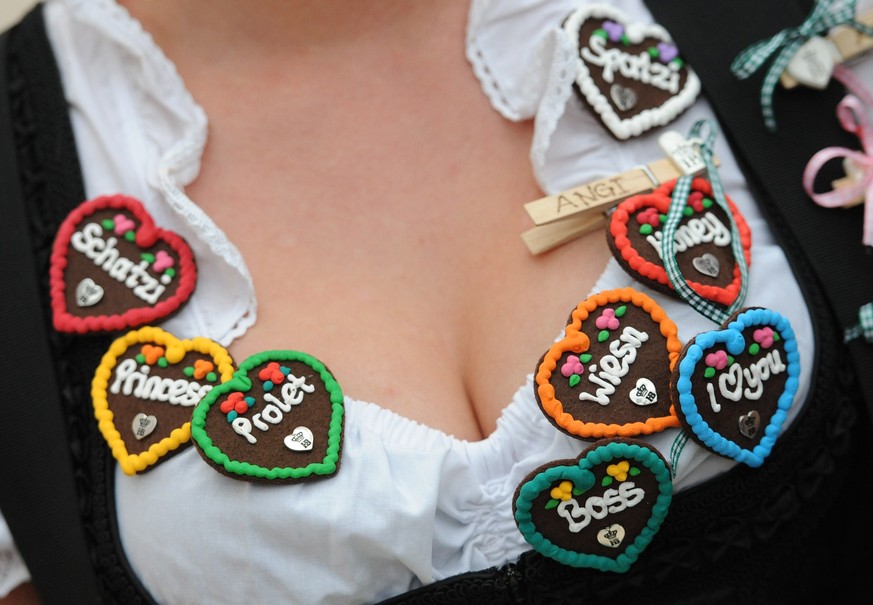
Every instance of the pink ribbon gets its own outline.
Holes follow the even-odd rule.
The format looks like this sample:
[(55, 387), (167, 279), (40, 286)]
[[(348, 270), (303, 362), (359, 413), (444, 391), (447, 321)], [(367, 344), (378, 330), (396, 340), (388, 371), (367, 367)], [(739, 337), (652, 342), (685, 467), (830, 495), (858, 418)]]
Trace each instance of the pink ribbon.
[[(803, 185), (806, 192), (817, 205), (829, 208), (842, 207), (853, 203), (863, 196), (865, 201), (863, 239), (863, 243), (868, 246), (873, 246), (873, 129), (862, 102), (856, 95), (848, 94), (837, 106), (837, 117), (845, 130), (858, 136), (864, 151), (860, 151), (839, 147), (829, 147), (818, 152), (809, 160), (803, 175)], [(814, 193), (813, 186), (816, 175), (827, 162), (836, 158), (841, 158), (851, 164), (859, 175), (848, 184), (824, 193)]]

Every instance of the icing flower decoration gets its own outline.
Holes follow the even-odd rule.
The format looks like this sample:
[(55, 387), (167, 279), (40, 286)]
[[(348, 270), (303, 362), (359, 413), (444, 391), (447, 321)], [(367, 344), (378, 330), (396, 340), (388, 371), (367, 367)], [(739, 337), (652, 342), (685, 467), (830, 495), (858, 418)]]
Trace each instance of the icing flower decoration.
[(152, 266), (154, 270), (158, 272), (162, 272), (166, 269), (171, 268), (174, 264), (174, 260), (165, 250), (159, 250), (156, 255), (153, 266)]
[(194, 369), (193, 376), (198, 379), (201, 379), (205, 377), (214, 370), (214, 365), (211, 361), (204, 359), (197, 359), (194, 363)]
[(638, 213), (636, 217), (637, 221), (642, 225), (647, 225), (653, 228), (657, 227), (660, 223), (660, 215), (657, 209), (653, 207), (648, 207)]
[(749, 353), (753, 355), (757, 354), (762, 348), (767, 349), (771, 347), (775, 341), (779, 341), (779, 334), (770, 327), (764, 327), (758, 329), (753, 332), (753, 339), (755, 342), (749, 346)]
[(771, 327), (767, 326), (754, 331), (753, 336), (754, 341), (764, 348), (769, 348), (773, 345), (774, 339), (774, 333)]
[(143, 361), (149, 365), (153, 365), (159, 361), (164, 356), (165, 352), (163, 347), (146, 344), (141, 349), (142, 363)]
[(703, 198), (703, 193), (699, 191), (692, 191), (688, 196), (687, 205), (692, 208), (695, 212), (699, 212), (703, 211), (704, 207)]
[(718, 350), (705, 356), (705, 362), (707, 366), (715, 368), (717, 370), (723, 370), (727, 365), (728, 357), (725, 350)]
[(558, 506), (561, 502), (570, 500), (573, 496), (577, 496), (583, 493), (586, 490), (578, 488), (569, 480), (563, 480), (556, 486), (551, 489), (550, 494), (551, 498), (545, 506), (546, 510), (552, 509)]
[(574, 375), (582, 374), (584, 371), (584, 367), (578, 356), (570, 354), (561, 369), (561, 374), (568, 378)]
[(609, 337), (611, 330), (615, 330), (619, 328), (620, 324), (619, 318), (623, 316), (627, 310), (627, 306), (623, 305), (614, 309), (609, 307), (605, 308), (600, 316), (595, 321), (595, 325), (600, 331), (597, 337), (599, 342), (605, 342)]
[(619, 23), (607, 20), (603, 22), (602, 27), (607, 34), (608, 38), (611, 42), (617, 42), (621, 41), (624, 35), (624, 26)]
[(569, 379), (569, 387), (575, 387), (581, 380), (581, 376), (584, 372), (584, 364), (589, 362), (592, 358), (590, 354), (586, 353), (581, 355), (569, 355), (567, 359), (561, 368), (561, 374)]
[(278, 362), (271, 362), (259, 372), (258, 376), (261, 381), (270, 381), (274, 383), (278, 383), (284, 381), (284, 375), (282, 372)]
[(118, 235), (124, 235), (128, 232), (134, 230), (135, 226), (134, 221), (123, 214), (115, 214), (113, 221), (114, 225), (114, 232)]
[(607, 466), (607, 474), (603, 479), (601, 483), (602, 486), (606, 486), (611, 485), (614, 481), (623, 482), (630, 476), (632, 477), (641, 473), (640, 469), (636, 467), (631, 467), (629, 462), (625, 459), (620, 462)]
[(596, 327), (600, 329), (605, 329), (614, 330), (618, 328), (620, 323), (613, 308), (606, 308), (595, 322)]
[(678, 56), (678, 48), (673, 44), (665, 42), (661, 42), (657, 44), (658, 60), (665, 65), (669, 63)]
[(722, 370), (733, 362), (733, 359), (729, 356), (725, 350), (718, 350), (711, 353), (707, 354), (704, 360), (706, 367), (704, 371), (704, 378), (712, 378), (717, 372)]
[(251, 397), (244, 397), (242, 392), (236, 391), (228, 396), (220, 405), (220, 410), (227, 415), (228, 422), (231, 422), (254, 405), (255, 399)]
[(566, 501), (572, 498), (573, 484), (570, 480), (564, 480), (557, 486), (553, 488), (550, 493), (551, 497), (558, 500)]
[(620, 482), (626, 481), (630, 466), (628, 460), (624, 460), (618, 463), (607, 467), (607, 474), (611, 476)]

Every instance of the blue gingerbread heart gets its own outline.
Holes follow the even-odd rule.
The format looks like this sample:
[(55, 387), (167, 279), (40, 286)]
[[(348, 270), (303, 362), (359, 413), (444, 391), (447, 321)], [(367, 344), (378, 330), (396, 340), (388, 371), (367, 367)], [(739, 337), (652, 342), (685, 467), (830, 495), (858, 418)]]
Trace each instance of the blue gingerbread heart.
[(698, 334), (685, 348), (674, 372), (672, 384), (677, 413), (683, 425), (697, 442), (716, 453), (754, 467), (760, 466), (771, 451), (781, 432), (798, 388), (800, 371), (799, 355), (795, 335), (787, 318), (774, 311), (762, 308), (746, 308), (732, 315), (719, 330)]
[(578, 459), (557, 461), (536, 469), (523, 480), (516, 491), (514, 502), (514, 517), (520, 531), (533, 548), (544, 555), (569, 566), (594, 568), (603, 571), (626, 572), (652, 540), (667, 515), (672, 497), (672, 483), (669, 468), (663, 457), (645, 442), (632, 439), (607, 439), (596, 442), (582, 453)]

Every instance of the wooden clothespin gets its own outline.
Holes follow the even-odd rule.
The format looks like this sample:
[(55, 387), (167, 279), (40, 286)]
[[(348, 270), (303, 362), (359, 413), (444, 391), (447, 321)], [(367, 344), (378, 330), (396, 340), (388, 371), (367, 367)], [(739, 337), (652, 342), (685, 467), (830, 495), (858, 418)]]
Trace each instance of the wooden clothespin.
[[(787, 90), (802, 84), (813, 88), (822, 89), (827, 87), (836, 64), (844, 62), (868, 50), (873, 49), (873, 38), (848, 25), (840, 25), (831, 29), (825, 37), (815, 36), (806, 41), (798, 50), (789, 62), (780, 77), (780, 82)], [(857, 21), (873, 28), (873, 9), (858, 17)]]
[(616, 175), (593, 181), (571, 189), (526, 203), (524, 207), (535, 226), (522, 234), (522, 238), (531, 253), (535, 255), (546, 252), (605, 225), (609, 212), (621, 201), (631, 196), (652, 191), (664, 182), (686, 175), (695, 175), (704, 171), (705, 166), (697, 148), (697, 142), (688, 140), (675, 131), (667, 131), (659, 137), (659, 143), (667, 157), (642, 166), (636, 167)]

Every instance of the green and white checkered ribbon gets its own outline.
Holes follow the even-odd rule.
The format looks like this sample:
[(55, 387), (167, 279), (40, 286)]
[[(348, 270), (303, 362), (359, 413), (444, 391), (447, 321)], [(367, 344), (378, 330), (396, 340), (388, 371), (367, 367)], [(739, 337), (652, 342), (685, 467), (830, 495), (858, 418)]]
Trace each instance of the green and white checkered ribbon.
[[(714, 163), (712, 147), (717, 135), (717, 126), (711, 120), (699, 120), (692, 126), (688, 139), (699, 142), (699, 151), (706, 167), (707, 176), (711, 184), (715, 203), (725, 212), (730, 224), (732, 253), (740, 271), (740, 288), (736, 298), (728, 307), (722, 307), (701, 296), (688, 285), (678, 265), (675, 254), (675, 234), (684, 212), (694, 176), (686, 175), (678, 178), (672, 194), (670, 207), (662, 231), (661, 251), (666, 273), (675, 291), (698, 312), (719, 324), (723, 323), (729, 316), (743, 304), (748, 288), (748, 268), (740, 236), (730, 208), (728, 206), (720, 179)], [(709, 133), (704, 139), (700, 136), (704, 127), (708, 127)]]
[(873, 344), (873, 302), (863, 305), (859, 310), (859, 323), (855, 326), (848, 328), (845, 332), (844, 341), (848, 342), (862, 336), (868, 343)]
[(833, 27), (839, 25), (847, 25), (868, 35), (873, 35), (873, 29), (855, 19), (856, 7), (856, 0), (816, 0), (814, 7), (806, 19), (800, 26), (784, 29), (772, 37), (758, 42), (743, 50), (732, 62), (731, 70), (739, 79), (746, 79), (767, 62), (774, 53), (778, 53), (764, 78), (761, 89), (761, 105), (765, 123), (768, 129), (772, 131), (777, 130), (773, 107), (773, 94), (780, 77), (793, 56), (806, 41), (817, 35), (824, 34)]

